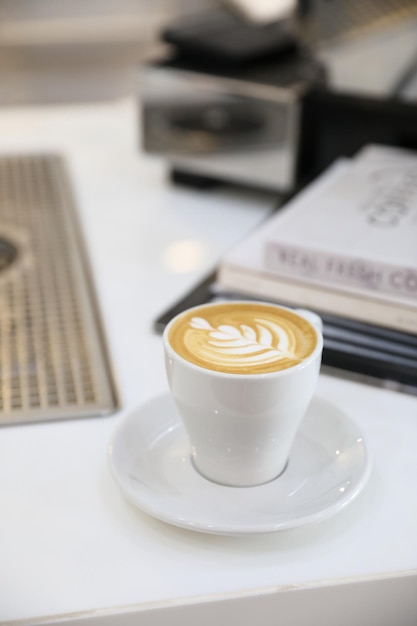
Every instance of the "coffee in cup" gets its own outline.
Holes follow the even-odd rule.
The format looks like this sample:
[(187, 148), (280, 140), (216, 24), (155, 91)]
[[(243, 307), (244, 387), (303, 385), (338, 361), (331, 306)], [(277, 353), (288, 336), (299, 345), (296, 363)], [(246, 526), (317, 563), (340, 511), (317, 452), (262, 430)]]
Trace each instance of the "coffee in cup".
[(291, 310), (287, 308), (260, 302), (235, 301), (202, 305), (180, 313), (167, 325), (163, 336), (167, 376), (172, 395), (190, 439), (190, 453), (195, 468), (208, 479), (229, 486), (249, 486), (262, 484), (279, 476), (285, 469), (295, 435), (308, 407), (316, 386), (320, 367), (323, 341), (318, 317), (308, 312)]
[(179, 316), (170, 327), (168, 339), (171, 346), (179, 356), (198, 366), (220, 372), (235, 374), (262, 374), (285, 369), (298, 364), (311, 355), (317, 344), (317, 334), (315, 328), (304, 318), (288, 309), (278, 309), (270, 305), (251, 302), (238, 304), (234, 303), (215, 304), (197, 311), (193, 309)]

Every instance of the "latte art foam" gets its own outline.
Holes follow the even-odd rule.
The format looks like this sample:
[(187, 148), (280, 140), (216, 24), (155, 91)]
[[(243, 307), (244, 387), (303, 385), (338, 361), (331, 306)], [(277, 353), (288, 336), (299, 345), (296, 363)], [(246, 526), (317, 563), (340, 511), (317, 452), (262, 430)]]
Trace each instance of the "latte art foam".
[(179, 355), (197, 365), (217, 371), (242, 374), (263, 373), (289, 368), (299, 363), (313, 352), (317, 342), (315, 330), (308, 321), (286, 309), (255, 303), (225, 303), (216, 305), (209, 305), (190, 310), (175, 320), (169, 332), (169, 342)]

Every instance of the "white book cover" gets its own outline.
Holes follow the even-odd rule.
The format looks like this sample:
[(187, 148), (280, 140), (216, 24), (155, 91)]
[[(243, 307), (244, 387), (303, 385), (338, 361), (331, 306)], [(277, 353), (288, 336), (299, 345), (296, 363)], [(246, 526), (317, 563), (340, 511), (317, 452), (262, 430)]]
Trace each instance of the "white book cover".
[(333, 286), (339, 289), (384, 299), (388, 298), (404, 302), (417, 301), (417, 155), (385, 147), (371, 146), (360, 153), (355, 159), (338, 161), (293, 200), (227, 254), (222, 263), (254, 269), (284, 278), (295, 278), (312, 284)]
[(413, 305), (404, 305), (392, 301), (366, 297), (333, 288), (322, 287), (295, 280), (283, 279), (246, 268), (229, 265), (222, 265), (217, 276), (218, 290), (252, 297), (263, 300), (275, 301), (284, 305), (301, 307), (346, 318), (373, 324), (410, 333), (417, 333), (417, 302)]
[(363, 164), (368, 163), (373, 164), (390, 163), (413, 162), (416, 158), (416, 153), (412, 151), (401, 148), (376, 144), (368, 144), (359, 150), (351, 161), (354, 162)]

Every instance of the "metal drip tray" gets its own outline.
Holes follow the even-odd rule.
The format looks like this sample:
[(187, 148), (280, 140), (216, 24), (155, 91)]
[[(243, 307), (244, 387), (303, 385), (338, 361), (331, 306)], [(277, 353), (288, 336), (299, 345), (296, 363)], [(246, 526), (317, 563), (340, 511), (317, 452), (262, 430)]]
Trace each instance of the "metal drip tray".
[(0, 156), (0, 424), (5, 424), (106, 415), (117, 408), (117, 396), (82, 240), (77, 224), (75, 206), (63, 159), (55, 155), (36, 155)]

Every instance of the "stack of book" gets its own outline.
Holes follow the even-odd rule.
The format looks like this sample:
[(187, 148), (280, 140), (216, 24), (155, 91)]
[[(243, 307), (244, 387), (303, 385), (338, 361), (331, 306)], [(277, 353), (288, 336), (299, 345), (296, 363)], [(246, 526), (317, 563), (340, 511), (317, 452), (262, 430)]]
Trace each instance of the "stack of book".
[(292, 306), (308, 308), (320, 314), (324, 322), (325, 338), (325, 361), (330, 364), (417, 388), (417, 153), (381, 146), (368, 146), (352, 159), (341, 159), (291, 201), (227, 253), (222, 260), (217, 273), (216, 290), (227, 294), (273, 301)]

